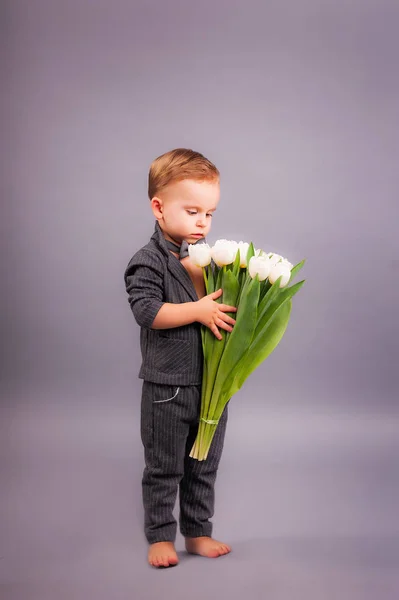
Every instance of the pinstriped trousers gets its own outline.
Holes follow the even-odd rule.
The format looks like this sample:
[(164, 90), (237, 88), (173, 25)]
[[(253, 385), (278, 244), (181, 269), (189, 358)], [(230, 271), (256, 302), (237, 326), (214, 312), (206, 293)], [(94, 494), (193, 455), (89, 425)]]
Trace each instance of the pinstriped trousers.
[(214, 513), (214, 485), (223, 447), (228, 414), (227, 404), (218, 425), (206, 461), (198, 461), (189, 457), (198, 429), (201, 400), (201, 385), (177, 386), (143, 381), (141, 404), (141, 437), (144, 448), (145, 466), (142, 481), (142, 488), (144, 511), (144, 531), (149, 544), (164, 541), (176, 541), (177, 523), (173, 515), (178, 489), (180, 506), (179, 523), (181, 534), (186, 537), (210, 536), (212, 532), (212, 524), (210, 520)]

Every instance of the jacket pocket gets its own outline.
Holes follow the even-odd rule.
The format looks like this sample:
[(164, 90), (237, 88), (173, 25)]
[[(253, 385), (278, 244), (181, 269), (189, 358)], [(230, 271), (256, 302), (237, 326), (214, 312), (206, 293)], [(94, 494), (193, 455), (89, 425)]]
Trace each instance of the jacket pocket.
[(191, 366), (192, 359), (191, 344), (189, 340), (174, 339), (163, 336), (159, 336), (156, 341), (154, 356), (154, 366), (156, 370), (166, 374), (177, 375), (187, 373)]

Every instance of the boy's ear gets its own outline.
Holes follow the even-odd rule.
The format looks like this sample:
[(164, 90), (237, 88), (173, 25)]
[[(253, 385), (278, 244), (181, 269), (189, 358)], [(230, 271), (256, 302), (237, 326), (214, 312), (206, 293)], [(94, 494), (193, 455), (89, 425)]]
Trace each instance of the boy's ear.
[(151, 200), (151, 208), (156, 219), (161, 219), (163, 216), (163, 203), (161, 199), (157, 197), (153, 197)]

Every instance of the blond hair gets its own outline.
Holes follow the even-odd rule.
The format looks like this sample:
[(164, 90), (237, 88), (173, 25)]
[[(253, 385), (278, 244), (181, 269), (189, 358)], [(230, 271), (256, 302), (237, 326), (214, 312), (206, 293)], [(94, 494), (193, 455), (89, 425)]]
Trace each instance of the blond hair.
[(186, 179), (192, 179), (198, 181), (210, 181), (219, 180), (220, 174), (215, 165), (201, 154), (190, 149), (178, 148), (167, 152), (156, 158), (151, 164), (148, 177), (148, 195), (150, 200), (157, 194), (171, 184)]

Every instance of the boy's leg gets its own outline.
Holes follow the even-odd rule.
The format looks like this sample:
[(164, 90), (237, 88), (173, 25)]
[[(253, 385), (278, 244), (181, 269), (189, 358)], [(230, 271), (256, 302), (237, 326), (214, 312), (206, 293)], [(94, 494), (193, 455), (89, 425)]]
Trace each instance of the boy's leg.
[(176, 535), (177, 524), (173, 514), (179, 482), (184, 475), (184, 456), (189, 426), (195, 406), (195, 395), (189, 391), (191, 387), (154, 384), (144, 380), (142, 390), (141, 413), (141, 435), (144, 451), (146, 465), (143, 473), (142, 488), (145, 517), (145, 535), (150, 544), (167, 541), (174, 542)]
[(209, 452), (206, 460), (200, 461), (189, 457), (198, 429), (198, 423), (190, 428), (189, 435), (187, 439), (184, 463), (184, 475), (180, 482), (179, 496), (180, 500), (180, 530), (183, 536), (192, 538), (203, 536), (212, 536), (212, 524), (210, 520), (214, 513), (214, 502), (215, 498), (214, 487), (218, 468), (223, 448), (228, 415), (228, 405), (226, 405), (215, 432)]

